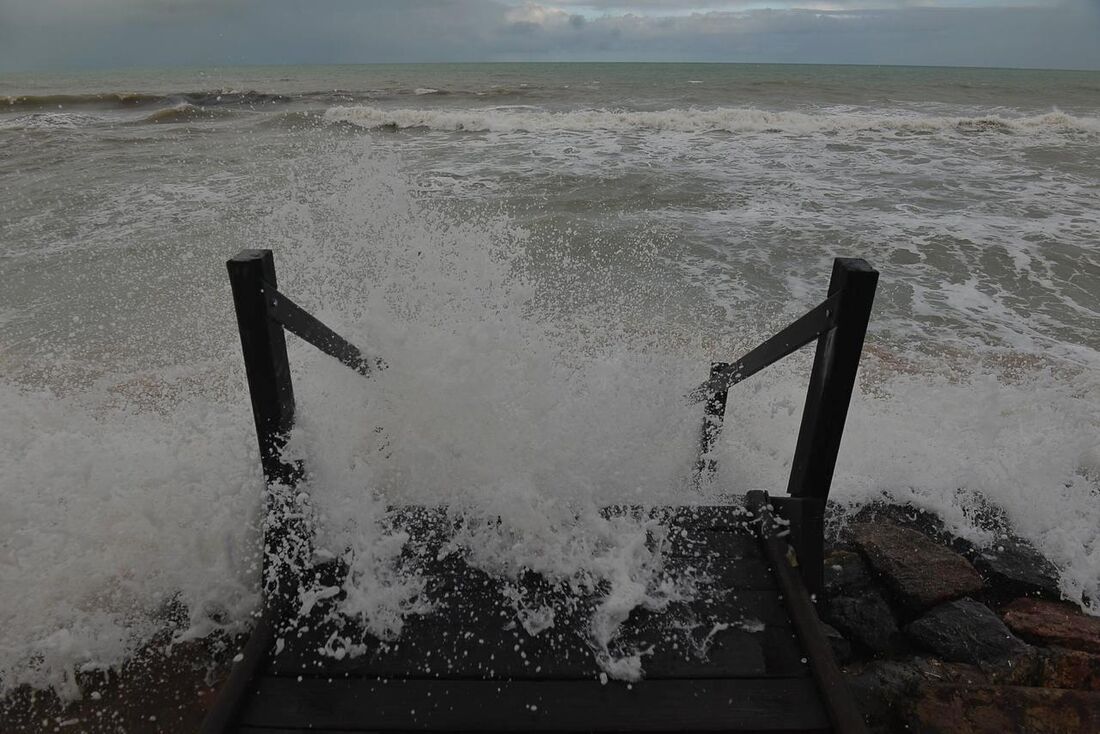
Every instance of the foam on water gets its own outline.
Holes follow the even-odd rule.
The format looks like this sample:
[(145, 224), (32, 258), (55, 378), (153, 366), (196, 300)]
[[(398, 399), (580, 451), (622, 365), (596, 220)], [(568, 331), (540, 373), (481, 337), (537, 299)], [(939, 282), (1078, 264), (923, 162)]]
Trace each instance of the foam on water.
[(257, 516), (261, 486), (246, 412), (227, 409), (222, 401), (187, 399), (162, 412), (128, 404), (116, 408), (122, 383), (104, 379), (99, 387), (73, 396), (0, 384), (0, 464), (3, 468), (0, 497), (0, 531), (4, 539), (0, 561), (0, 597), (4, 598), (0, 640), (0, 691), (26, 683), (75, 696), (74, 672), (119, 664), (183, 609), (182, 634), (204, 634), (217, 627), (239, 628), (256, 604)]
[(337, 106), (324, 113), (329, 121), (350, 123), (369, 128), (386, 127), (498, 132), (523, 131), (661, 130), (683, 132), (778, 132), (800, 134), (843, 131), (888, 130), (911, 132), (951, 131), (960, 133), (1061, 131), (1100, 134), (1100, 119), (1055, 112), (1032, 116), (943, 117), (909, 113), (887, 114), (850, 108), (828, 109), (815, 113), (744, 108), (672, 109), (653, 111), (596, 109), (560, 112), (518, 110), (514, 108), (408, 109), (363, 106), (349, 107)]

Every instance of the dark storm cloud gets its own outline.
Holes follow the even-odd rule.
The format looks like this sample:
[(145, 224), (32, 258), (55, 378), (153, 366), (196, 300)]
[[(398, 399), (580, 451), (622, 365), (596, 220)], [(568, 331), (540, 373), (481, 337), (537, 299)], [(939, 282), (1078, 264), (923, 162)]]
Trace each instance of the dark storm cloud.
[(141, 0), (0, 0), (0, 70), (71, 67), (514, 60), (674, 60), (1028, 66), (1100, 69), (1100, 0), (734, 0), (679, 3), (663, 0), (566, 0), (545, 3), (493, 0)]

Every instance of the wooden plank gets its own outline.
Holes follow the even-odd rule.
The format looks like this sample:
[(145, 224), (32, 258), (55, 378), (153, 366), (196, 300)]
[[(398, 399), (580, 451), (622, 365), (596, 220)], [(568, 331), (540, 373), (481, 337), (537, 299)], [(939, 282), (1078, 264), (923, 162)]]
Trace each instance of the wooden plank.
[(266, 284), (265, 293), (269, 316), (280, 323), (288, 330), (326, 354), (338, 360), (346, 366), (366, 376), (370, 376), (372, 368), (379, 370), (387, 369), (386, 363), (382, 359), (364, 357), (359, 349), (295, 303), (272, 284)]
[(356, 731), (500, 731), (556, 732), (575, 731), (609, 732), (715, 731), (738, 732), (755, 731), (828, 732), (829, 723), (811, 679), (647, 681), (629, 685), (614, 681), (602, 686), (599, 681), (376, 681), (356, 679), (315, 679), (265, 678), (260, 680), (241, 722), (246, 726), (294, 729)]
[[(458, 590), (438, 614), (410, 618), (400, 638), (390, 644), (359, 631), (357, 627), (339, 628), (338, 623), (316, 624), (300, 635), (283, 640), (283, 650), (273, 658), (265, 670), (277, 675), (350, 675), (365, 676), (536, 679), (595, 677), (600, 671), (589, 630), (590, 609), (555, 615), (554, 626), (532, 635), (528, 633), (508, 599), (483, 589)], [(651, 650), (642, 660), (646, 674), (650, 678), (795, 676), (807, 674), (786, 613), (775, 591), (742, 591), (724, 601), (709, 600), (672, 604), (664, 611), (635, 610), (610, 647), (616, 656)], [(321, 653), (335, 635), (367, 646), (365, 654), (338, 659)]]

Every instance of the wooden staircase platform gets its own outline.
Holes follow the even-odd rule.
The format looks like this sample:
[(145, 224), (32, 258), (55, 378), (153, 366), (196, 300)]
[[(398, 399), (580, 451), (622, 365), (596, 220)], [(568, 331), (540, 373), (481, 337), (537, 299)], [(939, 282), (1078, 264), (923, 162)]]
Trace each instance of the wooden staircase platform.
[[(463, 557), (441, 553), (455, 521), (439, 510), (408, 508), (395, 512), (397, 526), (410, 532), (405, 566), (425, 576), (432, 613), (409, 617), (400, 638), (389, 642), (374, 637), (346, 619), (330, 613), (339, 596), (316, 607), (308, 619), (272, 631), (246, 685), (231, 730), (243, 732), (404, 732), (419, 731), (658, 732), (663, 731), (834, 732), (826, 699), (809, 659), (828, 647), (808, 645), (800, 636), (795, 614), (761, 532), (760, 518), (738, 507), (692, 507), (655, 510), (667, 534), (650, 540), (664, 560), (661, 572), (695, 586), (689, 600), (670, 602), (664, 609), (634, 609), (609, 647), (616, 656), (642, 651), (643, 679), (632, 682), (609, 679), (601, 667), (589, 625), (601, 595), (576, 592), (531, 573), (509, 583), (468, 565)], [(552, 627), (525, 626), (522, 610), (554, 610)], [(359, 655), (333, 654), (332, 639), (350, 639), (364, 646)]]

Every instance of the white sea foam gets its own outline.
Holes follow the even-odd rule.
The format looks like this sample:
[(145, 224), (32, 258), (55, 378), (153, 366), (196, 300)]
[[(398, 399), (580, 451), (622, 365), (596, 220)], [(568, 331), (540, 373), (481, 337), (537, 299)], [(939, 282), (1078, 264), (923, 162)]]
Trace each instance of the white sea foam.
[(30, 114), (0, 118), (0, 129), (23, 130), (75, 130), (90, 126), (99, 125), (106, 121), (101, 117), (84, 113), (60, 112), (39, 112)]
[(672, 109), (656, 111), (637, 111), (594, 109), (563, 112), (519, 111), (494, 107), (450, 110), (370, 107), (334, 107), (326, 111), (325, 118), (333, 122), (345, 122), (368, 128), (390, 126), (451, 131), (481, 131), (500, 132), (523, 131), (668, 131), (702, 133), (709, 132), (777, 132), (795, 134), (868, 130), (889, 130), (915, 133), (948, 131), (957, 133), (1050, 131), (1100, 133), (1100, 118), (1074, 116), (1059, 112), (1030, 116), (943, 117), (906, 113), (888, 114), (847, 110), (812, 113), (739, 108), (695, 109)]
[(0, 555), (0, 692), (25, 683), (73, 695), (76, 670), (118, 665), (165, 626), (166, 611), (180, 603), (191, 621), (182, 632), (202, 635), (216, 627), (238, 628), (256, 605), (256, 521), (261, 487), (247, 413), (238, 399), (230, 410), (221, 401), (187, 400), (163, 414), (133, 405), (111, 408), (124, 384), (103, 380), (104, 390), (66, 396), (0, 384), (0, 468), (0, 537), (4, 537)]

